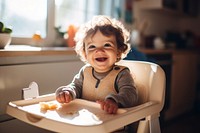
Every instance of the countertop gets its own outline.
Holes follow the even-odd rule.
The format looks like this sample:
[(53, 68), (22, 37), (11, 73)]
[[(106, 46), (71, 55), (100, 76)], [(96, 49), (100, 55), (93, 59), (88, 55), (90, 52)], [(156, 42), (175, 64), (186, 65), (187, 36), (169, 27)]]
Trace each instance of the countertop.
[(76, 53), (73, 48), (67, 47), (37, 47), (25, 45), (10, 45), (10, 46), (4, 49), (0, 49), (0, 57), (9, 57), (26, 56), (33, 56), (50, 55), (72, 55), (76, 54)]

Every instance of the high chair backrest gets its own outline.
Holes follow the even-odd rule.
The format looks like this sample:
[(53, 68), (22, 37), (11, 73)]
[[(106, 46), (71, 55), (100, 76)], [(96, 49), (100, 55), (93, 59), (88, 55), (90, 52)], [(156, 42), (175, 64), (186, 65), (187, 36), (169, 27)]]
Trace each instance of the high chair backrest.
[(137, 61), (121, 60), (121, 61), (117, 63), (120, 65), (126, 66), (129, 68), (135, 83), (136, 87), (138, 91), (139, 99), (139, 104), (141, 104), (150, 101), (155, 101), (160, 103), (160, 105), (159, 112), (163, 108), (165, 95), (165, 74), (162, 68), (158, 65), (154, 63), (147, 62), (141, 61)]

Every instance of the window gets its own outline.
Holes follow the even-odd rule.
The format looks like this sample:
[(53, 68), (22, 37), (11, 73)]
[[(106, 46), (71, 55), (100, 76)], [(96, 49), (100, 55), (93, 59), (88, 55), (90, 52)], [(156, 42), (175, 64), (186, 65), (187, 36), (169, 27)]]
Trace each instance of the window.
[[(56, 17), (55, 22), (56, 20), (56, 27), (61, 26), (63, 30), (67, 30), (65, 29), (71, 24), (79, 25), (80, 24), (85, 22), (89, 20), (95, 15), (101, 14), (117, 17), (116, 13), (118, 6), (122, 3), (119, 3), (119, 0), (56, 0)], [(75, 3), (77, 4), (74, 4)]]
[(12, 44), (25, 44), (34, 45), (32, 38), (33, 34), (38, 33), (38, 31), (43, 39), (43, 46), (53, 46), (55, 42), (57, 33), (55, 29), (56, 27), (60, 27), (60, 32), (65, 32), (70, 24), (79, 25), (91, 19), (93, 15), (103, 14), (111, 16), (116, 18), (120, 16), (119, 12), (120, 5), (122, 5), (123, 0), (0, 0), (0, 21), (4, 22), (5, 26), (12, 26), (13, 31), (12, 34)]
[[(14, 33), (13, 31), (13, 36), (26, 37), (30, 37), (36, 30), (40, 30), (45, 37), (46, 35), (46, 28), (47, 8), (47, 0), (32, 0), (34, 1), (26, 0), (2, 0), (1, 3), (2, 11), (1, 11), (2, 21), (5, 21), (7, 25), (12, 25), (13, 27)], [(27, 30), (27, 27), (30, 27), (29, 30)]]

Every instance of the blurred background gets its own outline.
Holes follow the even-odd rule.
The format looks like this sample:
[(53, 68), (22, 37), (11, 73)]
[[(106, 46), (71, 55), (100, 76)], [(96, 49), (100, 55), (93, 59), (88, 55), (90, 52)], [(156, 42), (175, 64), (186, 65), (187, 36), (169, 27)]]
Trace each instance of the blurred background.
[[(41, 84), (41, 88), (49, 88), (41, 90), (41, 94), (53, 93), (56, 87), (63, 85), (70, 81), (76, 71), (83, 65), (73, 52), (68, 52), (74, 50), (68, 49), (74, 46), (73, 38), (76, 31), (81, 24), (89, 20), (95, 15), (107, 15), (120, 20), (126, 27), (130, 31), (131, 35), (130, 41), (132, 49), (126, 58), (128, 60), (138, 60), (154, 62), (160, 65), (165, 71), (167, 80), (166, 91), (165, 105), (160, 117), (162, 133), (175, 133), (179, 132), (183, 133), (200, 132), (200, 124), (198, 121), (200, 117), (200, 60), (199, 56), (200, 46), (200, 0), (16, 0), (0, 0), (0, 20), (7, 27), (12, 28), (12, 40), (9, 48), (0, 50), (0, 115), (0, 132), (12, 132), (15, 128), (10, 128), (13, 124), (25, 127), (24, 130), (20, 129), (24, 132), (31, 129), (34, 132), (48, 132), (48, 131), (36, 128), (9, 117), (5, 113), (7, 103), (12, 100), (17, 100), (21, 99), (21, 88), (25, 87), (30, 81), (35, 80)], [(22, 74), (30, 71), (35, 74), (31, 77)], [(65, 69), (70, 70), (70, 76), (67, 76), (62, 70)], [(51, 83), (46, 83), (46, 79), (55, 81)], [(32, 46), (28, 50), (23, 46)]]

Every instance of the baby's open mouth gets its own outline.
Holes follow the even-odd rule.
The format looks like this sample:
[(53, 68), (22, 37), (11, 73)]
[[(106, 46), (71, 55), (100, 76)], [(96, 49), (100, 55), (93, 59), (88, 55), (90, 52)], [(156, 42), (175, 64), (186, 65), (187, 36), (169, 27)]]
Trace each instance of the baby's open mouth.
[(96, 58), (94, 59), (100, 62), (106, 61), (108, 59), (105, 57), (98, 57), (100, 58)]

